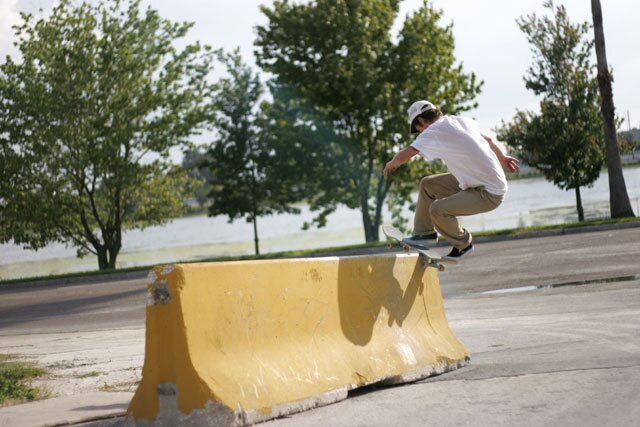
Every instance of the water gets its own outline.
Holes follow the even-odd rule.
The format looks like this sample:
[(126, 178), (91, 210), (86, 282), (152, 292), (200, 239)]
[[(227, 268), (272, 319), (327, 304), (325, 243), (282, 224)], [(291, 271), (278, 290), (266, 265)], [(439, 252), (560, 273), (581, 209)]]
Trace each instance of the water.
[[(177, 219), (164, 226), (124, 232), (123, 248), (118, 259), (118, 267), (126, 267), (184, 260), (195, 260), (230, 255), (253, 254), (253, 226), (243, 220), (228, 224), (226, 217), (214, 217), (199, 216)], [(503, 204), (497, 209), (489, 213), (461, 218), (461, 223), (472, 231), (485, 231), (534, 225), (564, 223), (577, 220), (574, 191), (563, 191), (541, 178), (511, 181), (508, 195)], [(314, 217), (307, 207), (302, 207), (302, 215), (286, 214), (260, 218), (258, 223), (261, 253), (346, 245), (364, 242), (360, 211), (341, 208), (329, 216), (327, 228), (301, 231), (302, 224)], [(97, 269), (97, 261), (93, 255), (80, 260), (75, 257), (75, 250), (60, 244), (53, 244), (36, 252), (24, 250), (18, 246), (6, 244), (0, 246), (0, 278), (4, 279), (92, 270)], [(586, 219), (608, 217), (608, 176), (605, 171), (591, 188), (581, 189)], [(640, 215), (640, 168), (626, 168), (624, 172), (628, 192), (636, 215)], [(411, 220), (413, 214), (407, 211), (403, 214)], [(384, 212), (385, 219), (390, 219), (389, 212)]]

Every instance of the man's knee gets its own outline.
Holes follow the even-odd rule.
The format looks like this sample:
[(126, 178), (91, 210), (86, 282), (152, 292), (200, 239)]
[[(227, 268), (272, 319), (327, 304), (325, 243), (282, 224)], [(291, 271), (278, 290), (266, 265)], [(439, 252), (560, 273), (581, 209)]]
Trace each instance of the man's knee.
[(434, 198), (433, 195), (435, 193), (434, 189), (435, 180), (435, 176), (433, 175), (431, 176), (426, 176), (422, 178), (420, 182), (420, 186), (421, 190), (425, 192), (429, 197)]
[(431, 217), (442, 217), (447, 215), (447, 211), (445, 205), (440, 201), (434, 201), (431, 205), (429, 209)]

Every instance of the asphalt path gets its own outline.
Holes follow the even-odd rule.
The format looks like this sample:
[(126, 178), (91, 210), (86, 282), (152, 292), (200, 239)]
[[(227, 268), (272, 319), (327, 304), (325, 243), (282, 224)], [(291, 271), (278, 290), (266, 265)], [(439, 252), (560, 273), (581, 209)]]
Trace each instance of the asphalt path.
[(145, 327), (146, 279), (117, 281), (100, 283), (63, 285), (6, 290), (0, 290), (0, 337), (4, 335), (32, 334), (93, 331), (137, 327)]

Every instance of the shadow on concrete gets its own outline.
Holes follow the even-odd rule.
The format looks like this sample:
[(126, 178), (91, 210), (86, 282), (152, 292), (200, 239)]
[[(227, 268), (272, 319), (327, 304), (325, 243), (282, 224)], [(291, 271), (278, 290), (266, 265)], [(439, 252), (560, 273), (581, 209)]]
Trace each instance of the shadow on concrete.
[(119, 410), (126, 411), (129, 405), (128, 403), (115, 403), (117, 404), (101, 405), (93, 405), (80, 407), (72, 409), (75, 411), (94, 411), (115, 410)]
[(401, 326), (414, 303), (417, 296), (423, 292), (425, 286), (423, 282), (424, 268), (417, 259), (407, 288), (403, 290), (393, 273), (396, 258), (375, 258), (367, 263), (363, 263), (361, 258), (348, 258), (340, 258), (338, 273), (338, 295), (341, 327), (344, 335), (354, 344), (362, 346), (368, 344), (371, 339), (374, 326), (378, 319), (381, 309), (385, 308), (389, 314), (389, 328), (395, 323)]

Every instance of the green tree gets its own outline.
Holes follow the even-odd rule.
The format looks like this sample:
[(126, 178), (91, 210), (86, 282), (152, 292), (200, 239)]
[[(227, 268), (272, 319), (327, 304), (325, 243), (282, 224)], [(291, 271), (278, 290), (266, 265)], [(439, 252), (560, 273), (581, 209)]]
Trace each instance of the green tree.
[(301, 199), (302, 187), (296, 173), (297, 167), (296, 156), (292, 154), (296, 149), (296, 140), (289, 132), (291, 127), (283, 113), (267, 103), (259, 105), (264, 89), (257, 75), (244, 63), (237, 51), (222, 57), (229, 75), (219, 81), (219, 92), (214, 104), (216, 112), (214, 123), (218, 135), (207, 152), (204, 164), (215, 179), (211, 184), (209, 216), (226, 215), (230, 222), (243, 217), (253, 225), (255, 253), (259, 255), (258, 217), (279, 213), (300, 213), (299, 209), (291, 205)]
[(169, 150), (184, 145), (208, 116), (207, 104), (214, 90), (206, 79), (215, 58), (209, 48), (194, 44), (178, 51), (172, 43), (186, 35), (192, 24), (168, 22), (150, 8), (142, 12), (139, 0), (84, 3), (76, 7), (68, 0), (61, 0), (49, 17), (37, 20), (32, 15), (22, 14), (23, 22), (15, 29), (22, 60), (18, 62), (8, 57), (0, 67), (0, 158), (2, 174), (0, 188), (0, 241), (13, 241), (35, 251), (54, 240), (77, 247), (79, 257), (91, 253), (97, 256), (100, 269), (115, 268), (124, 230), (160, 224), (180, 213), (187, 174), (169, 161)]
[(603, 27), (601, 6), (599, 0), (591, 0), (592, 14), (597, 62), (599, 88), (601, 97), (601, 110), (604, 121), (604, 129), (610, 196), (610, 212), (612, 218), (633, 217), (634, 213), (628, 195), (624, 178), (616, 133), (615, 109), (613, 99), (612, 85), (613, 77), (608, 67)]
[(199, 147), (193, 147), (184, 152), (182, 162), (182, 166), (187, 172), (192, 182), (188, 184), (187, 190), (191, 190), (201, 210), (204, 208), (209, 200), (208, 195), (211, 190), (211, 184), (215, 179), (208, 168), (204, 166), (206, 155)]
[(526, 87), (542, 97), (539, 114), (528, 112), (518, 112), (511, 124), (503, 124), (497, 135), (520, 155), (524, 162), (542, 171), (546, 178), (562, 189), (574, 189), (579, 220), (583, 222), (584, 216), (580, 188), (591, 185), (598, 177), (604, 160), (602, 119), (598, 110), (598, 87), (590, 54), (593, 43), (587, 36), (589, 28), (587, 23), (571, 24), (563, 5), (556, 8), (551, 1), (544, 3), (554, 18), (532, 14), (518, 20), (518, 24), (532, 46), (533, 62), (524, 78)]
[[(323, 114), (305, 98), (300, 95), (297, 90), (277, 79), (269, 81), (270, 94), (273, 100), (262, 104), (259, 123), (262, 144), (266, 145), (272, 154), (270, 161), (271, 169), (270, 179), (279, 182), (284, 191), (289, 192), (291, 200), (307, 202), (312, 211), (320, 211), (314, 221), (303, 224), (303, 229), (309, 229), (314, 223), (320, 226), (326, 225), (327, 217), (333, 210), (325, 207), (330, 203), (336, 192), (349, 191), (340, 187), (345, 172), (348, 168), (349, 154), (343, 151), (344, 145), (339, 136), (335, 134), (331, 123), (324, 119)], [(335, 189), (332, 195), (322, 190), (328, 185)]]
[(620, 155), (631, 154), (633, 159), (635, 159), (635, 152), (638, 147), (638, 139), (635, 138), (631, 130), (627, 131), (617, 132), (617, 138), (619, 149)]
[(311, 201), (312, 209), (321, 211), (315, 222), (321, 225), (328, 214), (341, 204), (361, 211), (366, 241), (378, 240), (384, 202), (391, 191), (392, 211), (398, 213), (401, 206), (410, 201), (411, 192), (416, 190), (417, 175), (432, 172), (436, 166), (415, 162), (386, 180), (380, 172), (393, 153), (408, 143), (405, 111), (413, 100), (427, 98), (440, 105), (445, 112), (451, 114), (473, 108), (472, 101), (482, 87), (472, 74), (465, 74), (454, 58), (454, 41), (451, 26), (440, 25), (441, 13), (427, 2), (406, 20), (397, 43), (392, 40), (391, 29), (398, 12), (399, 0), (318, 0), (302, 3), (281, 0), (261, 9), (268, 19), (268, 25), (258, 27), (257, 62), (263, 69), (276, 75), (281, 82), (293, 88), (313, 105), (319, 117), (331, 126), (333, 134), (322, 151), (334, 155), (341, 168), (333, 168), (315, 176), (315, 196)]

